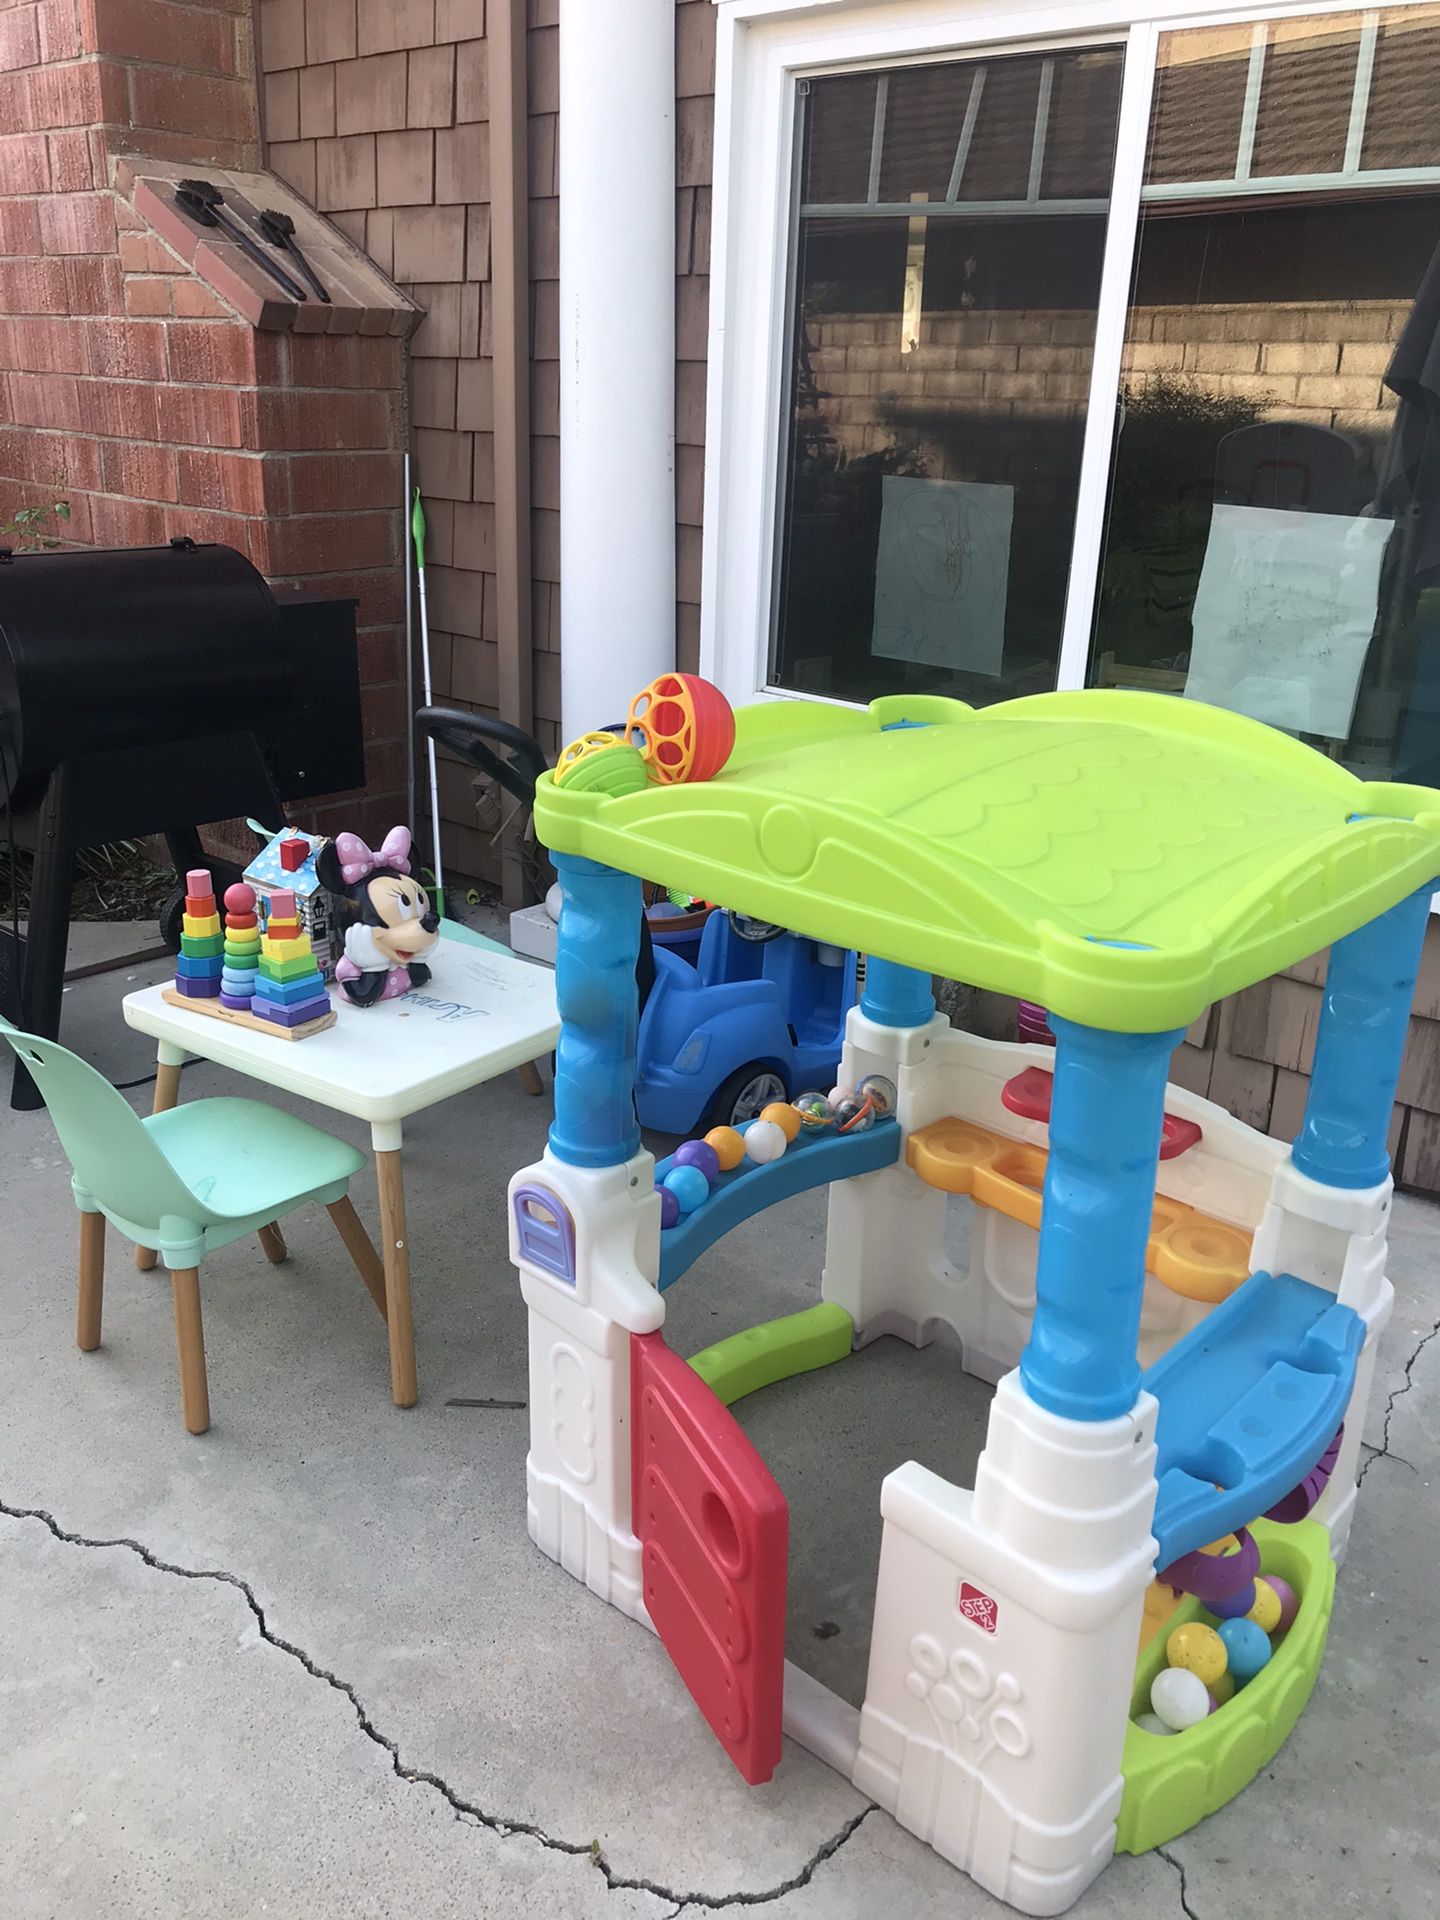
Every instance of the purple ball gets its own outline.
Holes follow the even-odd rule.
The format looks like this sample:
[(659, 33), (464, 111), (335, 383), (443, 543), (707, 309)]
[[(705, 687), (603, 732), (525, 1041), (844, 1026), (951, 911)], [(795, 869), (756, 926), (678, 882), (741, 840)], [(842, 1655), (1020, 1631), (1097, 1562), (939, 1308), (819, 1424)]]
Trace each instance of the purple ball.
[(681, 1212), (678, 1198), (670, 1188), (663, 1185), (658, 1189), (660, 1201), (662, 1230), (673, 1227), (679, 1221)]
[(708, 1182), (713, 1183), (718, 1177), (721, 1169), (718, 1155), (713, 1147), (703, 1140), (688, 1140), (676, 1149), (672, 1157), (672, 1166), (693, 1166), (703, 1174)]
[(1249, 1580), (1234, 1594), (1225, 1598), (1205, 1602), (1206, 1609), (1215, 1617), (1224, 1620), (1240, 1618), (1247, 1614), (1255, 1604), (1256, 1596), (1254, 1582)]

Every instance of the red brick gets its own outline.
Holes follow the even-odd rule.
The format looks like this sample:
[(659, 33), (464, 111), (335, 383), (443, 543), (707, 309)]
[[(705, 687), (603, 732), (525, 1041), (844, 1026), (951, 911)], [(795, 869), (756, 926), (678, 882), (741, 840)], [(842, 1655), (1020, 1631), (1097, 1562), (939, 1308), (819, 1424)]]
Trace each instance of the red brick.
[(404, 608), (403, 583), (398, 566), (354, 572), (341, 572), (328, 577), (325, 582), (327, 591), (340, 598), (353, 598), (358, 602), (357, 621), (361, 628), (392, 623), (403, 618)]
[(98, 494), (90, 497), (91, 538), (96, 545), (118, 547), (150, 546), (162, 544), (166, 537), (164, 512), (160, 506)]
[(299, 514), (343, 512), (349, 510), (398, 508), (401, 494), (401, 465), (399, 453), (334, 454), (320, 454), (295, 457), (289, 464), (289, 510)]
[[(0, 180), (6, 193), (23, 194), (48, 192), (51, 186), (49, 156), (45, 136), (40, 133), (9, 133), (0, 138)], [(0, 112), (4, 112), (4, 102), (0, 99)]]
[(173, 312), (177, 317), (204, 319), (216, 318), (225, 319), (233, 318), (232, 311), (203, 283), (187, 277), (176, 277), (171, 283)]
[(153, 442), (160, 437), (157, 425), (157, 389), (146, 383), (91, 380), (80, 383), (85, 425), (91, 431), (110, 437)]
[(145, 63), (227, 76), (235, 71), (235, 40), (230, 20), (223, 16), (184, 5), (172, 5), (163, 0), (90, 0), (87, 10), (94, 17), (94, 50)]
[(37, 7), (33, 5), (11, 7), (0, 15), (0, 70), (9, 71), (38, 65), (40, 58)]
[(77, 432), (85, 425), (79, 384), (73, 376), (62, 374), (33, 374), (12, 371), (8, 378), (10, 414), (15, 425)]
[(48, 65), (77, 57), (83, 50), (76, 0), (41, 0), (38, 10), (39, 39), (42, 60)]
[(159, 425), (155, 436), (175, 445), (239, 448), (257, 444), (257, 405), (255, 393), (229, 388), (178, 388), (173, 386), (160, 389), (156, 398)]
[(187, 450), (178, 453), (178, 497), (181, 502), (209, 510), (259, 516), (267, 510), (262, 463), (258, 456), (228, 452)]
[[(87, 192), (98, 184), (88, 130), (74, 129), (50, 133), (46, 136), (50, 162), (52, 190), (57, 194)], [(88, 251), (104, 249), (83, 249)]]
[(405, 724), (403, 688), (393, 684), (367, 687), (361, 689), (362, 730), (365, 740), (390, 739), (403, 732)]
[(120, 276), (117, 260), (112, 257), (86, 256), (71, 256), (63, 261), (67, 310), (73, 314), (104, 314), (118, 312), (122, 303)]
[(379, 632), (363, 633), (358, 636), (357, 652), (360, 684), (364, 686), (387, 684), (398, 677), (401, 665), (401, 651), (391, 630), (386, 629)]
[[(260, 394), (258, 411), (262, 444), (272, 451), (385, 448), (391, 443), (392, 414), (384, 396), (372, 393), (280, 392), (271, 391)], [(366, 564), (363, 560), (349, 559), (335, 564), (346, 566)]]
[(200, 137), (196, 161), (206, 158), (216, 141), (250, 142), (258, 139), (258, 98), (250, 82), (138, 66), (131, 71), (131, 110), (133, 127), (161, 129), (173, 134), (192, 133)]
[(29, 76), (29, 124), (38, 129), (88, 126), (107, 123), (123, 124), (127, 110), (127, 78), (123, 68), (111, 61), (96, 61), (37, 68)]
[(42, 243), (46, 254), (108, 254), (116, 248), (116, 230), (112, 197), (107, 193), (56, 194), (41, 203)]
[(35, 479), (56, 489), (57, 494), (75, 490), (102, 491), (102, 442), (66, 433), (62, 435), (37, 434), (34, 438), (31, 460), (31, 471)]
[(268, 546), (271, 566), (279, 573), (308, 573), (344, 568), (393, 564), (398, 516), (394, 513), (369, 512), (314, 516), (292, 516), (271, 522)]
[(18, 371), (84, 374), (90, 371), (84, 326), (63, 316), (43, 318), (19, 317), (3, 322), (5, 343), (5, 364)]
[(172, 502), (177, 499), (176, 455), (167, 447), (117, 441), (106, 442), (103, 451), (104, 491), (146, 501)]
[(143, 318), (168, 318), (171, 313), (171, 289), (173, 282), (168, 276), (131, 276), (124, 278), (124, 300), (127, 316)]
[(90, 323), (89, 329), (90, 370), (93, 375), (121, 380), (164, 380), (166, 372), (166, 327), (155, 322), (129, 322), (117, 315)]
[(200, 384), (246, 386), (254, 381), (254, 358), (251, 332), (248, 327), (201, 322), (187, 323), (175, 322), (169, 329), (171, 381)]
[(291, 383), (296, 387), (356, 387), (370, 389), (401, 388), (406, 380), (403, 343), (390, 338), (364, 338), (356, 336), (296, 336), (291, 343)]
[(0, 260), (0, 311), (11, 314), (34, 313), (65, 313), (68, 309), (64, 262), (45, 259)]
[(183, 264), (154, 234), (138, 232), (122, 232), (119, 236), (119, 257), (122, 268), (128, 273), (161, 274), (179, 274), (183, 269)]
[(32, 200), (0, 200), (0, 257), (39, 254), (40, 248), (39, 202)]

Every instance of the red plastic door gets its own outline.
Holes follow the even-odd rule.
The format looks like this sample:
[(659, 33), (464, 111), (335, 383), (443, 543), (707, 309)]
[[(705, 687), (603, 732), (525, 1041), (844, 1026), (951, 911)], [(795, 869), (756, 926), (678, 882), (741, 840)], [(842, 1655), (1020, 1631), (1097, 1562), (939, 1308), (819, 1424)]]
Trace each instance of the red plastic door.
[(642, 1546), (643, 1591), (650, 1619), (702, 1713), (746, 1781), (756, 1785), (771, 1778), (781, 1752), (788, 1519), (787, 1500), (748, 1438), (713, 1392), (657, 1333), (631, 1336), (633, 1526)]

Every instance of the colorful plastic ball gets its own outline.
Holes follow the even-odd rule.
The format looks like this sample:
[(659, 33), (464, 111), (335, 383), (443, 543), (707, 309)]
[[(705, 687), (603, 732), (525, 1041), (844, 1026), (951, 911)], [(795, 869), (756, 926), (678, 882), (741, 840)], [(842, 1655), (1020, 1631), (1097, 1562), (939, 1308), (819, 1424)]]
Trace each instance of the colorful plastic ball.
[(1166, 1643), (1166, 1658), (1169, 1666), (1193, 1672), (1209, 1689), (1226, 1672), (1228, 1663), (1224, 1644), (1216, 1630), (1195, 1620), (1174, 1629)]
[(1255, 1603), (1255, 1582), (1246, 1582), (1238, 1591), (1223, 1599), (1206, 1602), (1207, 1611), (1220, 1620), (1241, 1618), (1248, 1614)]
[(832, 1109), (847, 1100), (853, 1100), (856, 1096), (856, 1088), (842, 1083), (838, 1083), (829, 1090), (828, 1098)]
[(1238, 1685), (1242, 1685), (1259, 1673), (1271, 1658), (1273, 1650), (1268, 1636), (1260, 1626), (1248, 1618), (1225, 1620), (1217, 1630), (1226, 1650), (1229, 1669)]
[(705, 1143), (715, 1151), (720, 1171), (733, 1171), (745, 1156), (744, 1138), (738, 1130), (729, 1126), (720, 1126), (710, 1130), (705, 1136)]
[(856, 1093), (863, 1099), (869, 1099), (876, 1118), (882, 1118), (894, 1113), (898, 1097), (895, 1083), (884, 1075), (874, 1074), (861, 1079)]
[(584, 735), (565, 749), (555, 771), (555, 781), (567, 791), (588, 791), (611, 797), (638, 792), (648, 784), (649, 772), (643, 756), (616, 735), (602, 733)]
[(842, 1134), (852, 1134), (865, 1131), (874, 1124), (875, 1112), (869, 1100), (856, 1095), (838, 1102), (834, 1105), (834, 1117), (837, 1131)]
[(1210, 1692), (1219, 1707), (1226, 1704), (1234, 1695), (1236, 1689), (1233, 1676), (1227, 1671), (1210, 1684)]
[(671, 1165), (695, 1167), (702, 1173), (708, 1182), (712, 1182), (718, 1177), (721, 1167), (719, 1156), (714, 1146), (704, 1140), (691, 1140), (684, 1143), (674, 1151)]
[(748, 1126), (744, 1134), (744, 1150), (747, 1157), (757, 1164), (769, 1164), (779, 1160), (787, 1149), (788, 1142), (782, 1128), (771, 1120), (757, 1119)]
[(794, 1141), (801, 1129), (801, 1118), (795, 1108), (788, 1102), (772, 1102), (761, 1109), (759, 1117), (762, 1121), (770, 1122), (778, 1126), (785, 1135), (788, 1144)]
[(230, 913), (241, 914), (248, 914), (254, 911), (257, 896), (251, 886), (243, 882), (236, 882), (226, 889), (223, 898), (223, 904)]
[(682, 1215), (679, 1201), (675, 1193), (668, 1185), (662, 1184), (659, 1188), (661, 1227), (664, 1231), (676, 1225)]
[(1279, 1627), (1282, 1615), (1281, 1600), (1271, 1585), (1265, 1578), (1259, 1578), (1254, 1583), (1256, 1597), (1254, 1605), (1243, 1618), (1255, 1623), (1268, 1635), (1273, 1634)]
[(709, 1183), (704, 1174), (695, 1166), (672, 1166), (665, 1176), (663, 1183), (674, 1195), (682, 1214), (691, 1213), (705, 1201), (710, 1191)]
[(1165, 1737), (1172, 1736), (1175, 1730), (1156, 1714), (1152, 1712), (1144, 1712), (1135, 1717), (1135, 1725), (1150, 1734)]
[(1265, 1575), (1265, 1582), (1280, 1601), (1281, 1610), (1278, 1625), (1272, 1632), (1283, 1634), (1292, 1624), (1299, 1610), (1300, 1600), (1290, 1583), (1275, 1575)]
[(802, 1131), (808, 1134), (820, 1132), (832, 1125), (834, 1117), (830, 1101), (824, 1093), (813, 1090), (798, 1094), (793, 1104), (799, 1118)]
[(630, 704), (624, 740), (644, 757), (650, 776), (661, 784), (707, 781), (722, 769), (734, 746), (735, 720), (729, 702), (716, 686), (696, 675), (677, 672), (663, 674), (637, 694)]
[(1174, 1731), (1180, 1732), (1203, 1721), (1209, 1715), (1211, 1697), (1204, 1683), (1197, 1675), (1182, 1668), (1167, 1668), (1155, 1677), (1151, 1690), (1151, 1708)]

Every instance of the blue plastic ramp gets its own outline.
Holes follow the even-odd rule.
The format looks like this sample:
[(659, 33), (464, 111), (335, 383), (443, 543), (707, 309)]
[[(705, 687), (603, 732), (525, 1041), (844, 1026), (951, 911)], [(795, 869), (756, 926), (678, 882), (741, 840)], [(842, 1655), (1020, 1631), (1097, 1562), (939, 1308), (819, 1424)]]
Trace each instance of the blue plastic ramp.
[[(734, 1171), (720, 1174), (703, 1204), (661, 1235), (659, 1288), (662, 1292), (680, 1278), (703, 1252), (736, 1226), (774, 1204), (816, 1187), (895, 1164), (900, 1151), (900, 1127), (891, 1117), (860, 1133), (846, 1136), (832, 1133), (798, 1137), (779, 1160), (763, 1166), (745, 1160)], [(668, 1157), (657, 1164), (655, 1178), (658, 1186), (673, 1163)]]
[(1320, 1458), (1345, 1416), (1365, 1331), (1362, 1320), (1331, 1293), (1292, 1276), (1255, 1274), (1146, 1373), (1142, 1383), (1159, 1401), (1157, 1436), (1159, 1489), (1154, 1524), (1160, 1568), (1254, 1520), (1300, 1482)]

